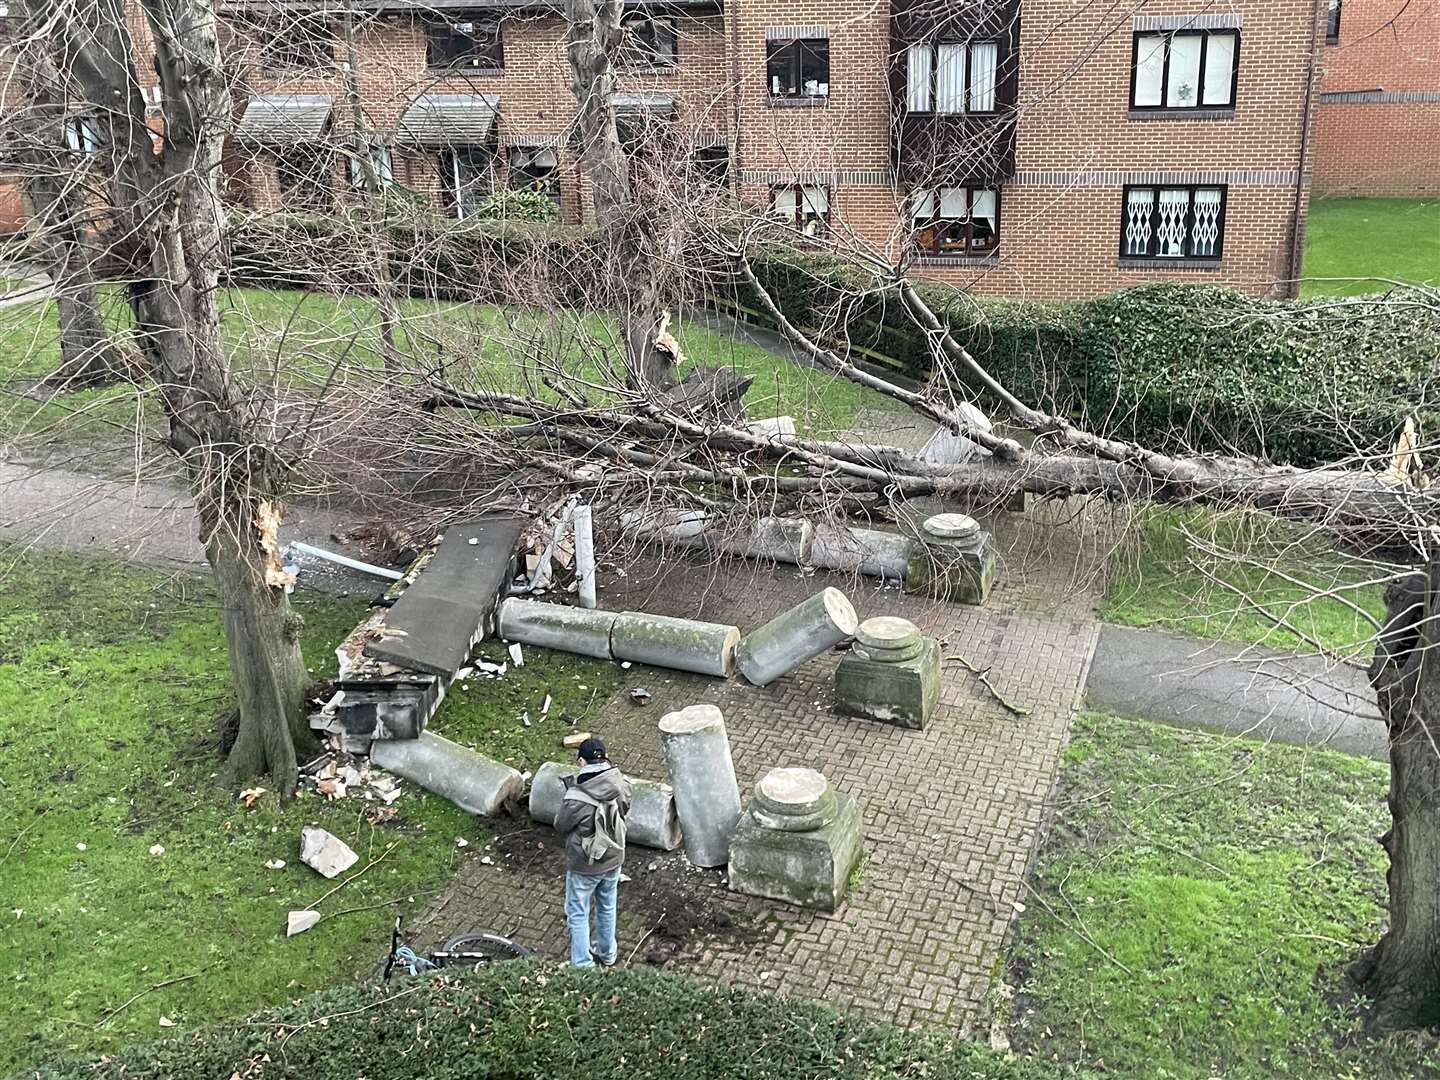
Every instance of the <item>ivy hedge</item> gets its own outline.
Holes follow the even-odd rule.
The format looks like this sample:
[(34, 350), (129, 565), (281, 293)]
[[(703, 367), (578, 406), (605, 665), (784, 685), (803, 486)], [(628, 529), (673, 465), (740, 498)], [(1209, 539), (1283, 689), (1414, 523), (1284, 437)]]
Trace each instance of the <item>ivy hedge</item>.
[[(1408, 413), (1431, 419), (1440, 368), (1440, 306), (1417, 291), (1396, 290), (1386, 296), (1269, 300), (1211, 285), (1153, 284), (1081, 301), (1034, 301), (981, 297), (931, 282), (917, 289), (976, 358), (1021, 399), (1069, 416), (1097, 431), (1167, 450), (1193, 449), (1258, 456), (1303, 467), (1386, 451)], [(512, 303), (538, 298), (577, 305), (604, 294), (593, 232), (585, 228), (512, 221), (468, 220), (462, 223), (414, 213), (391, 224), (392, 277), (401, 288), (418, 295)], [(818, 253), (778, 247), (762, 249), (752, 258), (756, 274), (790, 320), (861, 357), (924, 379), (937, 361), (932, 345), (911, 321), (894, 292), (878, 289), (867, 271)], [(231, 275), (237, 283), (349, 289), (364, 281), (367, 258), (353, 224), (335, 218), (272, 215), (238, 218), (232, 240)], [(711, 278), (710, 298), (750, 319), (765, 322), (759, 302), (738, 282), (717, 286)]]
[(334, 989), (238, 1022), (219, 1024), (123, 1051), (96, 1061), (80, 1060), (40, 1069), (34, 1075), (47, 1080), (193, 1080), (239, 1076), (279, 1080), (442, 1080), (582, 1076), (589, 1080), (683, 1080), (742, 1076), (752, 1080), (884, 1080), (925, 1077), (976, 1080), (1037, 1080), (1054, 1075), (1046, 1065), (998, 1055), (955, 1036), (871, 1024), (821, 1005), (724, 988), (709, 988), (692, 979), (641, 968), (613, 971), (577, 970), (518, 960), (459, 978), (435, 976), (378, 987)]

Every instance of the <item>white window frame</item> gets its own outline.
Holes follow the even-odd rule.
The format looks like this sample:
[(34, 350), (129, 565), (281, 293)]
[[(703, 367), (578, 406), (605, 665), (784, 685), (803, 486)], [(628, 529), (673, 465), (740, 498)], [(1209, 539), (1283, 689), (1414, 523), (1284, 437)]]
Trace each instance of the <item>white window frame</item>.
[[(933, 40), (909, 45), (906, 56), (906, 106), (909, 113), (932, 115), (989, 115), (998, 111), (999, 70), (1001, 55), (999, 39), (987, 38), (963, 41)], [(977, 85), (975, 77), (978, 72), (981, 79)]]

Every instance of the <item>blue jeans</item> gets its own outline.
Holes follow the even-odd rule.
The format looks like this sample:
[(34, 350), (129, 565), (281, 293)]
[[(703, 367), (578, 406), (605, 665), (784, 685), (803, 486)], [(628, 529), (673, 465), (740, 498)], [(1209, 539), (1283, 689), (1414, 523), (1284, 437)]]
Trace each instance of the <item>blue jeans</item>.
[(620, 873), (619, 867), (610, 873), (589, 875), (566, 871), (565, 913), (570, 941), (570, 964), (576, 967), (593, 967), (590, 934), (590, 900), (594, 897), (596, 929), (595, 957), (608, 964), (617, 957), (616, 926), (617, 895)]

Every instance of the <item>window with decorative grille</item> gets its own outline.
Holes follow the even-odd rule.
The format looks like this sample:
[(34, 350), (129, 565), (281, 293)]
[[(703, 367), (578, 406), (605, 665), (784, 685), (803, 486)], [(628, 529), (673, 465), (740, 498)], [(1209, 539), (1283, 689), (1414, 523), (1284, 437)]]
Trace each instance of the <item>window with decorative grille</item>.
[(984, 255), (996, 250), (999, 240), (998, 217), (999, 196), (997, 190), (966, 187), (942, 187), (915, 191), (911, 197), (913, 242), (922, 254), (940, 256)]
[(1131, 98), (1131, 108), (1139, 110), (1152, 109), (1233, 108), (1238, 74), (1239, 32), (1234, 30), (1184, 30), (1158, 33), (1135, 33), (1134, 38)]
[(771, 200), (771, 212), (774, 217), (810, 237), (821, 236), (828, 230), (829, 220), (828, 189), (822, 186), (808, 185), (796, 185), (772, 189)]
[(767, 74), (770, 98), (775, 99), (816, 99), (828, 97), (830, 82), (829, 42), (827, 38), (772, 40), (767, 43)]
[(954, 114), (959, 113), (988, 113), (996, 110), (996, 88), (999, 48), (997, 41), (974, 41), (970, 42), (931, 42), (911, 45), (907, 51), (907, 75), (906, 96), (907, 110), (912, 113)]
[(500, 23), (497, 18), (448, 22), (431, 22), (426, 25), (426, 44), (427, 66), (431, 68), (473, 70), (499, 70), (503, 68), (503, 47)]
[(1218, 260), (1222, 256), (1226, 190), (1223, 186), (1129, 186), (1125, 188), (1121, 243), (1121, 255), (1125, 258)]

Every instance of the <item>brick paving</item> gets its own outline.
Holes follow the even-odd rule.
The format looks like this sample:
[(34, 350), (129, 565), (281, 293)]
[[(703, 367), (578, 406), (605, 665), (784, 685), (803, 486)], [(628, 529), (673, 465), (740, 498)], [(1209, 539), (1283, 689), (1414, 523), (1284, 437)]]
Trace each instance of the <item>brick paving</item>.
[[(647, 578), (638, 563), (602, 594), (602, 606), (710, 619), (752, 628), (831, 582), (845, 589), (862, 616), (895, 613), (911, 619), (976, 665), (989, 668), (993, 684), (1029, 715), (1018, 717), (1004, 710), (959, 663), (946, 664), (938, 713), (923, 733), (835, 716), (830, 711), (832, 676), (839, 654), (831, 652), (767, 688), (636, 666), (626, 686), (644, 686), (654, 695), (650, 705), (637, 709), (622, 690), (591, 726), (605, 735), (614, 758), (636, 776), (665, 776), (655, 723), (665, 711), (695, 702), (714, 702), (725, 714), (743, 794), (771, 766), (812, 765), (862, 802), (866, 856), (861, 884), (833, 917), (739, 896), (723, 891), (720, 872), (689, 871), (704, 902), (760, 927), (753, 934), (712, 938), (674, 958), (675, 965), (703, 978), (819, 999), (900, 1024), (952, 1025), (968, 1030), (984, 1019), (990, 982), (1042, 823), (1043, 810), (1097, 634), (1087, 595), (1053, 587), (1073, 569), (1066, 557), (1001, 582), (984, 609), (924, 601), (875, 584), (735, 561), (712, 566), (671, 559), (662, 574)], [(539, 953), (560, 958), (566, 954), (558, 871), (518, 868), (513, 859), (494, 866), (470, 866), (419, 929), (473, 922), (510, 930)], [(622, 886), (621, 952), (627, 955), (660, 916), (646, 894), (650, 866), (658, 860), (661, 874), (679, 873), (684, 859), (633, 849), (626, 867), (636, 880)]]

